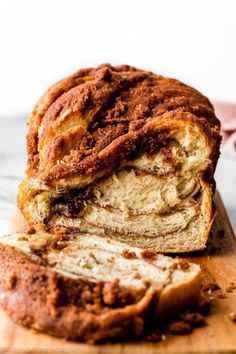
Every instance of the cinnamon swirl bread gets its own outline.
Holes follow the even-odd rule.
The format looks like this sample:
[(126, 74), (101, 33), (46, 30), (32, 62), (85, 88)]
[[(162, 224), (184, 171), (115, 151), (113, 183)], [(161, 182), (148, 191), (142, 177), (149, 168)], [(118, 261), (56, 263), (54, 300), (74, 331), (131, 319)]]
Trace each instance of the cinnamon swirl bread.
[(33, 235), (21, 234), (0, 237), (0, 304), (16, 322), (50, 334), (75, 340), (95, 341), (122, 337), (127, 335), (132, 336), (140, 335), (146, 327), (177, 313), (186, 306), (197, 303), (200, 292), (200, 267), (183, 260), (166, 257), (150, 251), (130, 247), (115, 241), (91, 235), (75, 235), (71, 237), (61, 237), (47, 233), (38, 233)]
[(29, 119), (29, 130), (27, 139), (28, 155), (27, 177), (19, 186), (18, 204), (25, 218), (30, 225), (52, 231), (59, 227), (63, 227), (72, 232), (78, 231), (108, 237), (136, 247), (151, 248), (163, 252), (182, 252), (204, 249), (213, 217), (212, 204), (212, 195), (214, 191), (214, 180), (213, 176), (219, 154), (220, 136), (220, 124), (208, 99), (192, 88), (178, 81), (126, 66), (113, 67), (106, 64), (94, 69), (84, 69), (52, 86), (35, 107)]

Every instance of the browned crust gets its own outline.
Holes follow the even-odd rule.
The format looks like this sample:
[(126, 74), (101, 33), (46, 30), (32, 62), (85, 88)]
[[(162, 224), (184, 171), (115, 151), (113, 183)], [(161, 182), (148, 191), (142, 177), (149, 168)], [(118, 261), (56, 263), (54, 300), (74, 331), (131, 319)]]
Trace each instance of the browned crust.
[(65, 277), (52, 271), (47, 265), (34, 260), (20, 251), (8, 246), (0, 244), (0, 303), (13, 320), (21, 324), (53, 335), (75, 340), (100, 340), (108, 338), (117, 338), (126, 335), (138, 335), (142, 332), (145, 319), (156, 296), (153, 291), (147, 291), (140, 300), (140, 293), (137, 299), (130, 298), (119, 286), (118, 282), (93, 284), (90, 280), (76, 280)]
[[(219, 148), (219, 130), (220, 124), (208, 99), (192, 88), (187, 86), (176, 80), (163, 77), (127, 66), (112, 67), (108, 63), (95, 69), (84, 69), (52, 86), (41, 99), (34, 109), (29, 119), (29, 128), (27, 140), (28, 160), (28, 176), (38, 176), (48, 184), (54, 179), (69, 178), (83, 173), (87, 169), (92, 174), (98, 173), (98, 164), (103, 170), (112, 162), (120, 164), (123, 150), (131, 159), (137, 152), (137, 148), (140, 144), (149, 135), (148, 147), (152, 144), (151, 140), (152, 126), (146, 124), (160, 119), (164, 122), (173, 119), (196, 119), (199, 124), (207, 128), (207, 135), (214, 138), (214, 150), (212, 158), (216, 161)], [(100, 158), (101, 152), (111, 144), (112, 146), (108, 154)], [(155, 135), (155, 142), (164, 139)], [(117, 144), (112, 144), (116, 140)]]

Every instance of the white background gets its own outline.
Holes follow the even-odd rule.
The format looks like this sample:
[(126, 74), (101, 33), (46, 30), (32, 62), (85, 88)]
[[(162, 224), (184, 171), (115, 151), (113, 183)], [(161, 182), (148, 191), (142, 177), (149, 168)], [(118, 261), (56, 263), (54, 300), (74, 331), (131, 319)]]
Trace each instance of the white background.
[[(8, 231), (17, 185), (23, 177), (26, 163), (25, 142), (26, 127), (24, 123), (34, 104), (47, 88), (56, 81), (82, 67), (99, 65), (104, 62), (115, 64), (125, 63), (179, 79), (194, 86), (212, 99), (231, 101), (236, 103), (236, 0), (84, 0), (0, 0), (0, 235)], [(223, 155), (218, 164), (216, 175), (217, 185), (222, 195), (233, 225), (236, 230), (236, 162)]]
[(236, 0), (92, 0), (0, 0), (0, 116), (12, 114), (28, 114), (33, 104), (50, 84), (81, 67), (92, 66), (105, 62), (115, 64), (126, 63), (178, 78), (193, 85), (211, 98), (232, 101), (236, 99)]

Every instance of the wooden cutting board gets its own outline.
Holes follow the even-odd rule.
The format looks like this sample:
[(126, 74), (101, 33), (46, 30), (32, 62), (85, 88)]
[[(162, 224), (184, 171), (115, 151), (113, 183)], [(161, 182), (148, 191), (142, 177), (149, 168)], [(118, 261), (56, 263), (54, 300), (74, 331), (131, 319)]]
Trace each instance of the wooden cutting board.
[[(236, 323), (232, 322), (228, 317), (231, 312), (236, 312), (236, 289), (231, 292), (225, 292), (231, 281), (236, 283), (236, 240), (222, 201), (218, 193), (215, 195), (215, 202), (218, 213), (212, 228), (212, 233), (207, 250), (202, 252), (191, 254), (189, 258), (193, 261), (200, 264), (203, 272), (203, 281), (210, 283), (217, 283), (226, 294), (226, 298), (214, 300), (210, 314), (207, 319), (207, 326), (195, 330), (191, 335), (177, 336), (167, 336), (166, 340), (158, 343), (138, 342), (133, 342), (118, 344), (92, 345), (70, 342), (47, 335), (28, 329), (22, 327), (13, 323), (3, 311), (0, 311), (0, 353), (15, 353), (18, 351), (22, 353), (56, 353), (61, 352), (72, 353), (76, 352), (81, 353), (88, 353), (101, 354), (105, 353), (120, 354), (131, 354), (135, 353), (144, 354), (163, 353), (167, 354), (198, 353), (236, 353)], [(11, 233), (22, 229), (24, 222), (19, 212), (16, 209), (11, 226)]]

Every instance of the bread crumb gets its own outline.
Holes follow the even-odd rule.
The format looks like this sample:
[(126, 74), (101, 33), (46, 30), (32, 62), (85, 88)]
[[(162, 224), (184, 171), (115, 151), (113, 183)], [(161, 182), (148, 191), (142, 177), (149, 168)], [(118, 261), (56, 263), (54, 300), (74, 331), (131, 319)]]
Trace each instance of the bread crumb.
[(141, 257), (145, 259), (148, 259), (155, 260), (157, 256), (157, 252), (154, 251), (149, 249), (146, 249), (141, 252)]
[(122, 256), (125, 258), (129, 259), (133, 259), (137, 258), (137, 256), (135, 252), (131, 251), (127, 250), (129, 249), (124, 249), (122, 252)]
[(168, 328), (170, 333), (172, 334), (183, 335), (188, 334), (192, 332), (192, 328), (190, 324), (184, 321), (178, 321), (170, 324)]
[(176, 270), (178, 269), (184, 271), (189, 269), (189, 264), (187, 260), (183, 259), (176, 258), (174, 261), (174, 263), (168, 268), (171, 270)]
[(24, 232), (30, 235), (30, 234), (34, 234), (36, 231), (34, 227), (29, 225), (28, 225), (24, 227)]
[(184, 271), (189, 269), (189, 264), (187, 260), (181, 259), (178, 261), (178, 265), (180, 269)]
[(200, 327), (204, 325), (205, 325), (205, 317), (201, 314), (198, 312), (187, 312), (185, 313), (180, 315), (180, 318), (191, 325), (193, 327)]
[(225, 290), (227, 290), (225, 291), (229, 293), (233, 292), (234, 289), (235, 291), (236, 287), (236, 283), (232, 282), (230, 282), (229, 286), (227, 286)]
[(5, 284), (3, 285), (6, 290), (11, 290), (15, 287), (17, 280), (17, 278), (15, 274), (13, 273), (12, 273), (5, 279), (7, 280), (3, 283)]

